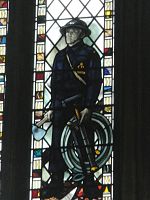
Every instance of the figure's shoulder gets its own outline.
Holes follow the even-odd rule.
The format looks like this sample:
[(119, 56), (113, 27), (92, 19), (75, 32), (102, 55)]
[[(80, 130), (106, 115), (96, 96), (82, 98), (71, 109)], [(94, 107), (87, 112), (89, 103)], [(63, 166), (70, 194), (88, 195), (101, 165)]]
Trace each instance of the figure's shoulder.
[(63, 49), (58, 51), (56, 55), (56, 57), (60, 57), (65, 55), (66, 51), (66, 47)]
[(90, 45), (84, 43), (84, 49), (89, 53), (96, 53), (96, 51), (92, 46), (88, 46)]
[(87, 53), (91, 55), (94, 54), (98, 55), (97, 50), (96, 52), (95, 48), (92, 48), (94, 47), (87, 45), (89, 44), (84, 44), (84, 48)]

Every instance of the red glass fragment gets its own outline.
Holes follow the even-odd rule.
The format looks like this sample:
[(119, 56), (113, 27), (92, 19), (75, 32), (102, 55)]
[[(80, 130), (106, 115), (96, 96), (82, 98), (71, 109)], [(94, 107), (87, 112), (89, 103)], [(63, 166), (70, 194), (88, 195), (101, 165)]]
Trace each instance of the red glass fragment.
[(7, 8), (8, 4), (7, 1), (0, 1), (0, 7)]
[(39, 197), (40, 193), (39, 190), (32, 190), (32, 197), (35, 198)]
[(77, 194), (77, 197), (82, 197), (83, 195), (83, 188), (81, 188)]
[(36, 73), (36, 80), (44, 80), (44, 73)]

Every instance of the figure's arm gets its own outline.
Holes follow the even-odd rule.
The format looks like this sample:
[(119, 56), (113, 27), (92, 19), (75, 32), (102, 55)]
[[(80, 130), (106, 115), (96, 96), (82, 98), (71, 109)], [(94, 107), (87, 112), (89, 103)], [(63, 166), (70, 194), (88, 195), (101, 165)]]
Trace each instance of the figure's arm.
[(91, 53), (88, 69), (87, 68), (86, 82), (87, 86), (86, 84), (85, 98), (84, 107), (85, 107), (81, 112), (81, 118), (80, 123), (85, 122), (89, 119), (90, 119), (91, 113), (91, 111), (95, 104), (97, 99), (100, 92), (102, 82), (101, 73), (101, 60), (98, 54), (95, 51)]
[(60, 62), (58, 53), (55, 57), (52, 70), (51, 81), (51, 102), (50, 109), (53, 110), (54, 110), (61, 106), (61, 104), (59, 98), (60, 93), (62, 85), (63, 78), (62, 74), (62, 70), (60, 68), (59, 70)]
[(99, 95), (101, 87), (102, 82), (101, 73), (101, 60), (97, 52), (95, 51), (93, 51), (90, 57), (89, 65), (87, 71), (86, 79), (87, 87), (86, 85), (85, 100), (85, 107), (89, 108), (94, 106)]

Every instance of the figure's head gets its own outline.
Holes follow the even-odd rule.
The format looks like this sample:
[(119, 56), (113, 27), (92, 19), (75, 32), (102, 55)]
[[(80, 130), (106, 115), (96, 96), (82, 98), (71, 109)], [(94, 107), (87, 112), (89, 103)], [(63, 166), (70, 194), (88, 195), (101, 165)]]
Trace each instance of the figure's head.
[(66, 43), (70, 46), (72, 46), (85, 37), (90, 35), (91, 33), (91, 32), (86, 23), (83, 21), (77, 18), (75, 18), (70, 21), (60, 29), (61, 34), (65, 36), (66, 40)]

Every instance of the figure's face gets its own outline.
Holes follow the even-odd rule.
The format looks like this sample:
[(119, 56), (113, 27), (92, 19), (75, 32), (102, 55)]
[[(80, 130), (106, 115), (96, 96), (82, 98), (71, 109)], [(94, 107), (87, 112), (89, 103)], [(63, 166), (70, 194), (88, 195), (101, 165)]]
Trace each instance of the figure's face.
[(65, 34), (66, 38), (66, 43), (70, 46), (72, 46), (76, 44), (81, 38), (81, 36), (82, 30), (78, 28), (67, 28), (66, 31), (66, 36)]

